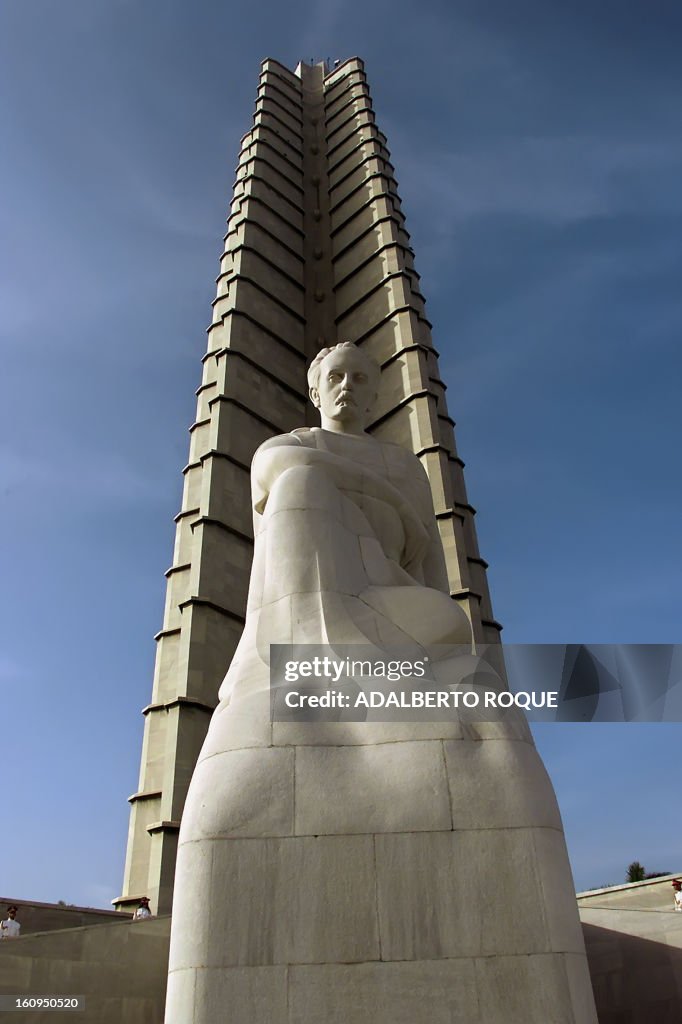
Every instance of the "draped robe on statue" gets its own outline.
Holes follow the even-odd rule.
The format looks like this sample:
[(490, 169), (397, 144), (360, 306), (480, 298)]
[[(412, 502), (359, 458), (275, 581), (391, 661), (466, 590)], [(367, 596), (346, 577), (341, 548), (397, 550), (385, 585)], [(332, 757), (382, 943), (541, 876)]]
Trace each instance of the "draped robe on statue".
[(435, 674), (440, 682), (462, 677), (455, 650), (472, 642), (467, 618), (450, 596), (428, 479), (415, 455), (366, 436), (305, 428), (264, 443), (252, 466), (255, 546), (245, 630), (227, 675), (190, 787), (180, 833), (173, 914), (166, 1024), (400, 1024), (596, 1024), (580, 926), (556, 800), (522, 715), (499, 722), (465, 722), (452, 711), (445, 722), (270, 722), (269, 649), (271, 644), (369, 645), (377, 654), (440, 652)]
[(366, 435), (347, 435), (315, 428), (300, 430), (265, 443), (255, 456), (252, 472), (255, 549), (244, 634), (219, 696), (239, 699), (268, 683), (262, 669), (268, 666), (270, 644), (372, 644), (379, 654), (395, 648), (419, 656), (425, 646), (470, 643), (470, 627), (464, 612), (450, 599), (444, 558), (433, 510), (429, 481), (417, 457), (398, 446), (379, 443)]

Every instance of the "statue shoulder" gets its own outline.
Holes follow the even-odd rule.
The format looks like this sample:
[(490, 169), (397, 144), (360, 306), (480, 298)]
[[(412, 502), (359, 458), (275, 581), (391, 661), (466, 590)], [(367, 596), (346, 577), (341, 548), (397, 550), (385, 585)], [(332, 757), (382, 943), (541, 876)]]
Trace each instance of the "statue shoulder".
[(319, 428), (302, 427), (291, 430), (291, 436), (295, 437), (298, 443), (307, 447), (318, 447)]
[(392, 442), (382, 441), (381, 443), (387, 457), (393, 465), (402, 467), (404, 471), (410, 471), (419, 477), (428, 480), (427, 474), (421, 461), (414, 452), (403, 446)]
[(299, 446), (307, 443), (302, 436), (309, 432), (309, 428), (299, 428), (288, 433), (274, 436), (269, 438), (260, 445), (255, 454), (257, 455), (268, 450), (279, 447)]
[(412, 451), (400, 445), (382, 441), (385, 461), (395, 484), (401, 492), (408, 496), (414, 507), (420, 510), (420, 515), (424, 521), (431, 522), (434, 512), (432, 491), (427, 472), (420, 458)]

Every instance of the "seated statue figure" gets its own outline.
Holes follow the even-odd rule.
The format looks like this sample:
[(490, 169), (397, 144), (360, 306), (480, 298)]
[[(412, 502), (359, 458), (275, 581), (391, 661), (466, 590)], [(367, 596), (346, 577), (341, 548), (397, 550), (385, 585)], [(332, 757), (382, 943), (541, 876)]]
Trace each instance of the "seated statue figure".
[(379, 368), (352, 344), (322, 349), (309, 370), (310, 397), (321, 413), (321, 428), (300, 428), (264, 442), (253, 457), (252, 482), (255, 544), (245, 627), (193, 774), (182, 816), (174, 891), (166, 1024), (316, 1024), (328, 1021), (350, 1024), (449, 1021), (465, 1024), (596, 1024), (575, 898), (555, 797), (522, 713), (500, 721), (476, 721), (456, 712), (437, 720), (272, 721), (270, 701), (270, 645), (362, 645), (376, 656), (435, 657), (430, 669), (440, 689), (468, 680), (501, 689), (505, 683), (472, 652), (469, 620), (450, 595), (428, 479), (416, 455), (364, 433), (379, 381)]
[(450, 599), (447, 574), (428, 479), (418, 457), (400, 446), (375, 440), (364, 430), (377, 395), (379, 367), (351, 342), (322, 349), (308, 369), (311, 402), (320, 410), (321, 427), (302, 428), (266, 441), (256, 452), (252, 467), (255, 549), (244, 634), (221, 692), (221, 699), (239, 699), (264, 686), (262, 667), (267, 665), (269, 644), (370, 644), (381, 651), (397, 647), (404, 653), (471, 643), (471, 629), (465, 613)]

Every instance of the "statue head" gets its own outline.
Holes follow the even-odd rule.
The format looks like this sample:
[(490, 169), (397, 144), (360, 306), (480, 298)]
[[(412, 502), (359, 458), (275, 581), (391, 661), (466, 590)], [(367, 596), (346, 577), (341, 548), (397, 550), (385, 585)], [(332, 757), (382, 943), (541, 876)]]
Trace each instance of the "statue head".
[(312, 362), (308, 371), (309, 394), (312, 402), (320, 411), (322, 427), (333, 432), (362, 434), (378, 392), (380, 368), (366, 353), (348, 341), (321, 350)]

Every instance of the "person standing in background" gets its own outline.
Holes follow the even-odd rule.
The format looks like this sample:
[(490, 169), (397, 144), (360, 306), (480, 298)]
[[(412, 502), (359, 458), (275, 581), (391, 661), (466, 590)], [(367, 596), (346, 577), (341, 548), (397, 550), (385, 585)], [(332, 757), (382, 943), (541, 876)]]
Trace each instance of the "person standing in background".
[(0, 922), (0, 939), (15, 939), (20, 937), (21, 926), (16, 917), (18, 909), (15, 905), (10, 905), (7, 910), (8, 918)]
[(672, 883), (674, 894), (674, 907), (675, 911), (682, 912), (682, 883), (679, 879), (675, 879)]
[(138, 906), (133, 915), (133, 920), (141, 920), (149, 918), (153, 916), (149, 906), (149, 898), (145, 896), (141, 898)]

